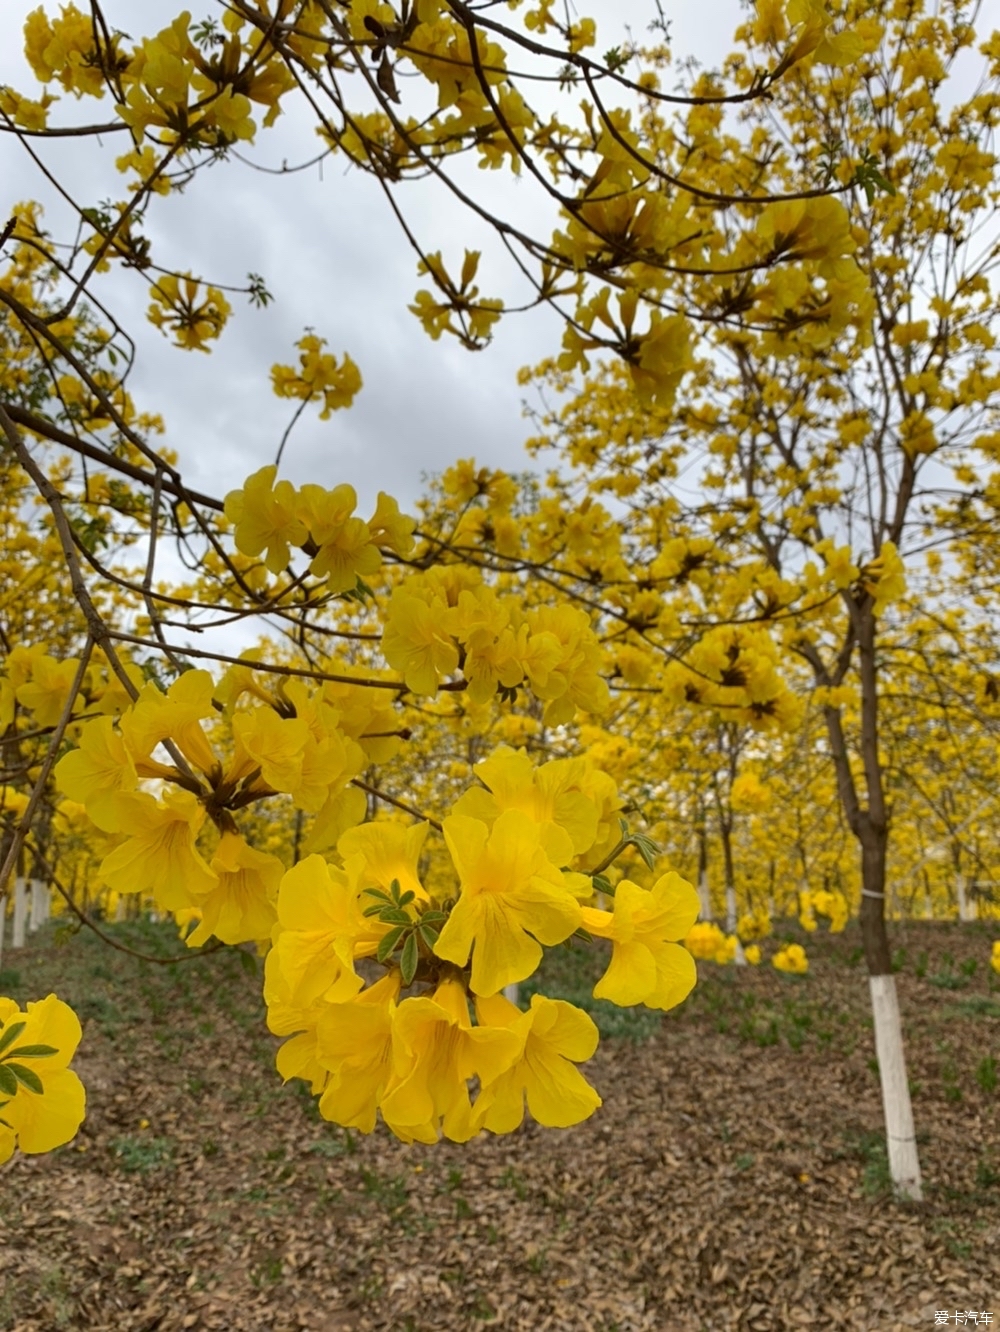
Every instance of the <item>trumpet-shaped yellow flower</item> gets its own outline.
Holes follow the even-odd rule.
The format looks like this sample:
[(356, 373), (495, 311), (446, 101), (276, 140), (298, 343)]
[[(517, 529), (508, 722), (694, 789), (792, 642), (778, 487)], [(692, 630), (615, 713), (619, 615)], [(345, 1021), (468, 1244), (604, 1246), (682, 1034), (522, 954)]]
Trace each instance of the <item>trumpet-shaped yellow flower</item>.
[(275, 903), (284, 867), (276, 857), (254, 850), (238, 833), (224, 833), (211, 863), (211, 869), (218, 877), (218, 881), (201, 903), (202, 920), (185, 941), (189, 947), (199, 946), (213, 936), (230, 945), (269, 939), (276, 919)]
[(13, 1000), (0, 996), (0, 1165), (10, 1157), (17, 1146), (24, 1153), (43, 1153), (73, 1139), (85, 1114), (85, 1091), (78, 1075), (67, 1067), (82, 1036), (78, 1017), (68, 1005), (51, 994), (41, 1001), (28, 1003), (26, 1011), (21, 1011)]
[(582, 908), (584, 929), (613, 943), (611, 963), (593, 990), (593, 995), (626, 1007), (643, 1002), (649, 1008), (668, 1009), (680, 1003), (693, 988), (697, 978), (695, 963), (687, 949), (676, 941), (684, 938), (695, 922), (700, 908), (698, 896), (693, 886), (673, 871), (659, 878), (649, 891), (625, 879), (616, 886), (613, 913), (591, 908)]
[(506, 810), (498, 816), (491, 830), (479, 820), (456, 814), (443, 820), (444, 837), (461, 882), (461, 895), (442, 929), (434, 950), (439, 957), (463, 967), (472, 953), (471, 987), (477, 995), (490, 996), (507, 985), (524, 979), (536, 969), (542, 956), (541, 944), (549, 946), (565, 941), (581, 924), (581, 909), (560, 872), (544, 853), (540, 826), (519, 810)]
[(430, 896), (418, 877), (418, 863), (430, 826), (425, 822), (409, 826), (386, 821), (368, 823), (350, 829), (338, 839), (337, 848), (359, 892), (372, 886), (388, 891), (394, 879), (398, 882), (402, 893), (412, 891), (418, 900), (427, 902)]
[(78, 659), (72, 658), (61, 662), (45, 654), (34, 662), (31, 680), (16, 689), (17, 701), (33, 712), (36, 725), (42, 727), (54, 726), (58, 723), (80, 664)]
[(503, 809), (515, 809), (524, 812), (540, 827), (542, 848), (557, 866), (567, 865), (574, 856), (589, 849), (597, 836), (598, 808), (579, 788), (586, 777), (586, 762), (583, 758), (555, 760), (535, 768), (525, 750), (516, 751), (506, 746), (499, 746), (488, 758), (476, 764), (474, 770), (487, 789), (473, 787), (454, 804), (454, 812), (492, 824)]
[(522, 1042), (512, 1030), (471, 1026), (465, 987), (458, 979), (447, 979), (438, 986), (433, 997), (406, 998), (397, 1008), (393, 1022), (394, 1060), (398, 1082), (382, 1099), (381, 1110), (388, 1127), (404, 1141), (436, 1142), (440, 1132), (453, 1141), (464, 1142), (480, 1131), (469, 1098), (468, 1080), (476, 1076), (484, 1089), (509, 1068), (517, 1057)]
[(393, 1023), (400, 986), (400, 972), (394, 970), (348, 1002), (325, 1005), (317, 1025), (316, 1042), (319, 1061), (330, 1071), (330, 1077), (319, 1104), (321, 1116), (333, 1122), (368, 1133), (374, 1130), (378, 1105), (394, 1075), (393, 1040)]
[(482, 1026), (507, 1029), (517, 1035), (520, 1045), (517, 1061), (481, 1094), (475, 1106), (485, 1128), (496, 1133), (513, 1132), (523, 1121), (525, 1099), (531, 1116), (545, 1127), (567, 1127), (587, 1119), (602, 1103), (600, 1096), (574, 1065), (592, 1057), (599, 1041), (597, 1026), (588, 1015), (568, 1002), (534, 994), (530, 1010), (524, 1013), (500, 994), (476, 1000), (477, 1019)]
[(196, 849), (196, 838), (205, 816), (205, 809), (189, 792), (167, 788), (162, 804), (146, 793), (121, 794), (116, 799), (116, 831), (127, 833), (127, 840), (104, 857), (98, 872), (102, 881), (119, 893), (150, 892), (162, 908), (172, 911), (199, 904), (199, 900), (216, 887), (218, 879)]
[(437, 693), (439, 678), (454, 671), (458, 667), (459, 655), (455, 641), (441, 629), (442, 607), (436, 598), (430, 601), (408, 593), (403, 586), (394, 591), (386, 611), (382, 639), (382, 652), (390, 666), (402, 673), (408, 688), (417, 694), (432, 695)]
[(322, 997), (333, 1003), (350, 999), (364, 984), (354, 969), (354, 940), (369, 928), (359, 907), (356, 893), (344, 871), (331, 868), (320, 855), (309, 856), (284, 874), (280, 884), (278, 898), (278, 932), (274, 944), (279, 969), (289, 987), (290, 1003), (303, 1007)]
[(264, 566), (273, 574), (279, 574), (289, 563), (291, 546), (300, 546), (307, 540), (308, 530), (299, 513), (300, 505), (297, 493), (289, 481), (283, 480), (275, 483), (277, 468), (272, 464), (260, 469), (245, 481), (242, 489), (230, 491), (225, 497), (224, 510), (226, 518), (235, 525), (234, 540), (238, 550), (245, 555), (256, 557), (266, 550)]
[(169, 688), (165, 696), (152, 682), (146, 685), (130, 710), (121, 718), (120, 727), (126, 745), (140, 775), (155, 776), (163, 774), (161, 765), (149, 761), (158, 744), (169, 737), (192, 764), (207, 773), (217, 766), (218, 761), (201, 727), (201, 720), (216, 716), (213, 702), (214, 682), (210, 673), (202, 670), (192, 670), (182, 674)]
[(119, 793), (134, 791), (137, 783), (135, 768), (111, 717), (101, 717), (84, 725), (81, 729), (77, 748), (64, 756), (55, 767), (55, 778), (58, 789), (71, 799), (85, 806), (89, 817), (103, 831), (115, 831), (118, 825), (117, 797)]

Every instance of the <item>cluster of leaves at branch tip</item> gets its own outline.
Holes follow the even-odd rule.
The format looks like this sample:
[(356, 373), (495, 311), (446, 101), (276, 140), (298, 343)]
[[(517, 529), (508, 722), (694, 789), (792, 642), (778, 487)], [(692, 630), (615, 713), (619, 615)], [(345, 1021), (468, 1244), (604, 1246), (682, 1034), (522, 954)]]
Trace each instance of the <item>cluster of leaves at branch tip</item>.
[[(378, 962), (399, 966), (404, 987), (409, 987), (417, 977), (421, 961), (434, 964), (433, 954), (440, 927), (448, 918), (448, 903), (443, 910), (423, 909), (412, 890), (402, 891), (398, 880), (394, 878), (391, 882), (389, 892), (373, 887), (366, 888), (364, 895), (374, 899), (374, 903), (363, 910), (364, 918), (374, 918), (390, 927), (378, 944), (376, 955)], [(408, 908), (417, 902), (417, 914), (412, 916)]]

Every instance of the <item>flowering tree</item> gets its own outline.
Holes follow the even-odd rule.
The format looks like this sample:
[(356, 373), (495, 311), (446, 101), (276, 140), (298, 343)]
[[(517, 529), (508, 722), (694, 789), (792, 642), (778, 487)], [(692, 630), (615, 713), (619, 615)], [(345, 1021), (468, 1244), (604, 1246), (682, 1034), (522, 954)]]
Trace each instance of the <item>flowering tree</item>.
[[(925, 619), (898, 611), (909, 581), (939, 587), (944, 562), (969, 564), (971, 531), (996, 530), (995, 488), (980, 483), (975, 463), (994, 464), (1000, 381), (995, 358), (997, 242), (985, 228), (999, 201), (992, 141), (1000, 92), (999, 35), (980, 41), (981, 78), (970, 91), (949, 76), (976, 45), (976, 4), (957, 0), (932, 18), (913, 4), (845, 5), (845, 17), (864, 48), (852, 77), (825, 78), (803, 61), (762, 106), (747, 107), (743, 130), (754, 146), (762, 189), (810, 168), (842, 180), (838, 158), (846, 143), (869, 164), (871, 188), (846, 211), (830, 199), (774, 205), (763, 217), (775, 251), (805, 262), (766, 279), (740, 269), (716, 293), (724, 309), (759, 303), (764, 291), (786, 315), (781, 327), (707, 328), (700, 361), (671, 413), (642, 410), (614, 365), (592, 375), (569, 403), (545, 418), (548, 438), (577, 466), (601, 467), (590, 491), (611, 494), (630, 507), (629, 532), (643, 549), (650, 594), (665, 597), (635, 629), (661, 643), (680, 624), (700, 641), (682, 663), (670, 666), (678, 696), (726, 716), (741, 716), (739, 690), (751, 691), (751, 711), (779, 726), (795, 723), (773, 680), (774, 669), (809, 667), (845, 820), (857, 842), (861, 884), (860, 919), (870, 977), (893, 1181), (902, 1194), (919, 1197), (920, 1181), (886, 924), (886, 873), (890, 828), (887, 775), (893, 666), (914, 686), (919, 654), (947, 639), (973, 647), (976, 617), (954, 617), (944, 596)], [(779, 50), (787, 35), (785, 14), (775, 5), (761, 5), (726, 71), (749, 88), (762, 50)], [(829, 289), (854, 283), (858, 263), (870, 279), (848, 324)], [(923, 716), (940, 718), (950, 704), (927, 671), (917, 691)], [(563, 362), (541, 366), (542, 381), (562, 391), (570, 387)], [(687, 499), (677, 481), (699, 470), (700, 492)], [(802, 302), (811, 302), (822, 327), (800, 322)]]
[[(432, 812), (364, 777), (409, 742), (401, 711), (465, 695), (470, 709), (504, 708), (521, 691), (552, 729), (600, 716), (610, 705), (605, 653), (578, 578), (618, 577), (607, 613), (639, 632), (656, 582), (693, 548), (664, 534), (652, 580), (624, 563), (607, 516), (544, 502), (520, 525), (504, 479), (458, 478), (464, 504), (493, 487), (493, 527), (423, 532), (384, 492), (366, 519), (350, 486), (292, 485), (267, 465), (222, 498), (187, 487), (176, 453), (152, 442), (167, 424), (136, 406), (127, 383), (138, 352), (102, 298), (102, 275), (117, 267), (148, 288), (150, 322), (182, 348), (207, 352), (225, 330), (234, 293), (266, 305), (264, 281), (252, 273), (241, 290), (159, 265), (145, 226), (165, 194), (206, 184), (205, 169), (265, 132), (293, 97), (308, 105), (325, 148), (379, 179), (427, 281), (411, 307), (429, 334), (480, 348), (505, 308), (477, 288), (478, 253), (456, 260), (416, 238), (397, 201), (408, 179), (430, 173), (492, 227), (529, 284), (524, 306), (551, 304), (564, 319), (563, 375), (605, 351), (620, 358), (629, 405), (667, 420), (704, 323), (740, 345), (839, 335), (868, 314), (871, 298), (841, 194), (880, 182), (868, 156), (833, 154), (823, 171), (791, 157), (762, 177), (757, 142), (727, 134), (725, 112), (769, 103), (797, 69), (846, 69), (879, 46), (881, 31), (865, 20), (845, 25), (817, 0), (766, 6), (766, 52), (728, 86), (706, 77), (683, 99), (660, 89), (666, 50), (615, 49), (592, 61), (593, 23), (560, 24), (545, 0), (508, 25), (457, 0), (406, 3), (238, 0), (200, 24), (184, 13), (159, 33), (135, 40), (118, 30), (107, 5), (28, 16), (25, 55), (42, 92), (0, 88), (0, 129), (30, 152), (34, 138), (70, 135), (87, 151), (113, 150), (129, 198), (113, 205), (71, 199), (79, 230), (62, 245), (44, 233), (37, 203), (20, 203), (2, 232), (0, 418), (5, 464), (41, 507), (21, 512), (26, 540), (46, 550), (63, 636), (8, 624), (0, 698), (15, 818), (6, 822), (0, 895), (26, 843), (57, 888), (55, 859), (38, 833), (47, 812), (89, 829), (99, 879), (117, 894), (140, 893), (185, 924), (193, 946), (257, 942), (266, 952), (265, 991), (281, 1074), (309, 1080), (328, 1119), (371, 1130), (378, 1114), (406, 1142), (513, 1130), (527, 1110), (543, 1124), (570, 1125), (592, 1113), (599, 1099), (576, 1068), (596, 1047), (594, 1024), (573, 1006), (537, 995), (524, 1013), (501, 992), (534, 972), (544, 952), (581, 931), (610, 943), (609, 965), (594, 992), (615, 1002), (667, 1008), (683, 1000), (696, 976), (683, 940), (698, 913), (694, 888), (668, 870), (647, 885), (603, 874), (631, 846), (653, 867), (654, 847), (624, 823), (614, 778), (579, 755), (539, 764), (502, 746), (475, 764), (480, 783)], [(28, 1011), (2, 1010), (4, 1149), (43, 1150), (73, 1133), (84, 1104), (66, 1066), (78, 1031), (52, 996)], [(310, 332), (297, 344), (298, 364), (273, 367), (274, 392), (324, 416), (348, 406), (362, 385), (358, 367)], [(470, 198), (451, 168), (457, 156), (531, 179), (554, 212), (551, 235), (534, 236)], [(176, 627), (209, 614), (215, 622), (261, 620), (284, 638), (244, 660), (177, 642)], [(779, 717), (792, 696), (768, 667), (768, 633), (747, 630), (745, 653), (762, 664), (764, 696), (739, 681), (744, 718)], [(565, 89), (565, 114), (537, 115), (524, 90), (538, 74)], [(172, 541), (194, 570), (189, 585), (166, 587), (157, 576), (157, 553)], [(885, 553), (860, 576), (865, 596), (891, 595), (893, 570)], [(691, 672), (709, 679), (725, 637), (693, 646)], [(114, 107), (94, 122), (62, 119), (66, 97)], [(369, 817), (387, 805), (415, 822)]]

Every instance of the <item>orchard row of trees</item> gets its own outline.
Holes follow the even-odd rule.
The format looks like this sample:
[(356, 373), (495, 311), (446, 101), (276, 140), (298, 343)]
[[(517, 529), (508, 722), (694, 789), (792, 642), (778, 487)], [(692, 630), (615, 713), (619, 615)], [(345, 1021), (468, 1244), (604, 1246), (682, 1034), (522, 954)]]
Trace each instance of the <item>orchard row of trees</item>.
[[(652, 48), (615, 47), (593, 61), (594, 24), (560, 22), (547, 1), (503, 15), (455, 1), (240, 1), (136, 41), (95, 1), (28, 16), (24, 53), (41, 90), (0, 89), (0, 125), (12, 146), (67, 135), (114, 155), (129, 198), (112, 207), (74, 199), (76, 235), (57, 242), (43, 230), (37, 201), (18, 203), (6, 228), (0, 281), (3, 585), (0, 691), (5, 815), (0, 894), (18, 868), (46, 878), (76, 911), (95, 883), (173, 914), (195, 948), (255, 942), (266, 953), (265, 992), (281, 1075), (307, 1078), (326, 1117), (370, 1131), (378, 1115), (406, 1142), (513, 1130), (527, 1110), (543, 1124), (575, 1124), (600, 1103), (577, 1066), (594, 1052), (597, 1030), (582, 1011), (538, 995), (524, 1013), (502, 993), (536, 970), (544, 950), (582, 934), (611, 945), (600, 996), (667, 1009), (688, 994), (696, 975), (683, 941), (713, 889), (750, 939), (772, 911), (859, 913), (870, 980), (893, 1180), (907, 1197), (921, 1189), (886, 920), (895, 911), (950, 913), (960, 883), (992, 909), (994, 764), (998, 405), (994, 132), (1000, 112), (1000, 34), (978, 30), (975, 1), (760, 0), (725, 66), (668, 93), (668, 29), (657, 18)], [(532, 447), (559, 460), (547, 483), (457, 463), (408, 518), (384, 492), (366, 520), (351, 486), (291, 485), (269, 464), (223, 496), (190, 491), (163, 419), (133, 401), (128, 382), (141, 351), (103, 298), (110, 269), (148, 287), (150, 322), (182, 348), (208, 351), (231, 317), (232, 283), (159, 266), (147, 224), (163, 195), (212, 185), (204, 170), (264, 133), (290, 99), (305, 99), (327, 152), (375, 175), (391, 201), (424, 282), (411, 308), (429, 334), (481, 348), (506, 307), (476, 286), (480, 255), (429, 248), (404, 218), (407, 179), (429, 175), (493, 228), (528, 288), (518, 310), (547, 303), (563, 318), (562, 350), (522, 376), (538, 405)], [(65, 1141), (84, 1109), (67, 1064), (80, 1028), (53, 998), (0, 1013), (0, 1155)], [(359, 367), (307, 332), (293, 364), (273, 367), (273, 391), (326, 417), (362, 389)], [(553, 216), (547, 239), (481, 207), (462, 176), (462, 157), (529, 181)], [(240, 661), (213, 647), (210, 628), (257, 624), (261, 647)], [(560, 115), (534, 112), (527, 92), (542, 77), (563, 91)], [(157, 556), (175, 546), (190, 577), (163, 580)], [(249, 274), (242, 296), (266, 304), (264, 280)], [(112, 111), (69, 118), (66, 97)]]

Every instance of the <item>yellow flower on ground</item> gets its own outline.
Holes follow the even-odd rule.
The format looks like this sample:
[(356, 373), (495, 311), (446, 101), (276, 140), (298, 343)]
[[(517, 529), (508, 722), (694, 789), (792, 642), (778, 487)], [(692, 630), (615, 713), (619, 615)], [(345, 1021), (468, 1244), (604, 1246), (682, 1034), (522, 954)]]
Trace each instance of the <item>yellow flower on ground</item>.
[(651, 1008), (668, 1009), (680, 1003), (693, 989), (698, 975), (692, 955), (678, 942), (688, 934), (698, 915), (700, 904), (694, 887), (673, 871), (659, 878), (649, 891), (625, 879), (616, 885), (613, 912), (583, 907), (583, 927), (594, 935), (612, 941), (612, 961), (594, 989), (594, 997), (607, 999), (623, 1007), (641, 1003)]
[(13, 1000), (0, 996), (0, 1164), (9, 1159), (16, 1147), (28, 1154), (47, 1152), (73, 1139), (84, 1117), (86, 1096), (78, 1075), (67, 1067), (82, 1037), (78, 1017), (68, 1005), (51, 994), (43, 1000), (29, 1003), (23, 1012)]
[(803, 947), (796, 943), (791, 943), (780, 950), (772, 957), (772, 965), (778, 970), (794, 974), (805, 974), (808, 970), (809, 963)]
[(992, 947), (990, 963), (993, 970), (1000, 974), (1000, 939), (993, 942)]
[(517, 1061), (481, 1094), (474, 1109), (487, 1130), (497, 1133), (513, 1132), (522, 1123), (525, 1103), (534, 1120), (547, 1127), (568, 1127), (589, 1117), (603, 1102), (575, 1065), (593, 1057), (599, 1038), (597, 1027), (588, 1015), (568, 1002), (534, 994), (529, 1011), (523, 1012), (501, 994), (476, 1000), (477, 1018), (482, 1027), (508, 1029), (518, 1036), (520, 1046)]
[(434, 950), (440, 958), (464, 967), (472, 953), (471, 989), (479, 996), (488, 996), (531, 975), (542, 958), (542, 945), (551, 946), (565, 941), (581, 924), (581, 910), (559, 869), (548, 859), (541, 844), (541, 828), (521, 810), (506, 810), (498, 816), (491, 831), (484, 822), (456, 814), (445, 819), (442, 830), (461, 883), (461, 895), (442, 929)]

